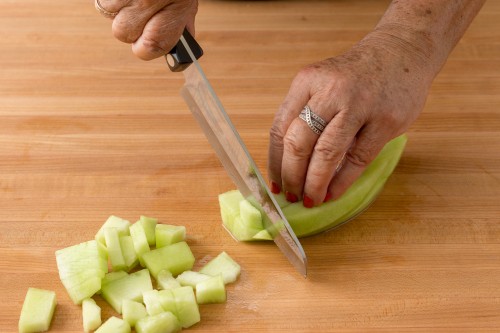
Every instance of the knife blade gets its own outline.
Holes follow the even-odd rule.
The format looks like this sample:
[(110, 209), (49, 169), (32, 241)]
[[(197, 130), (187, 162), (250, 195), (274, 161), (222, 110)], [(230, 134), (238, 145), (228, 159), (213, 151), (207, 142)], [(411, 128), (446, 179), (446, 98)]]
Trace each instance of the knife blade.
[(183, 71), (185, 80), (181, 93), (194, 117), (196, 119), (225, 169), (239, 190), (245, 198), (252, 198), (262, 206), (264, 226), (271, 234), (275, 243), (292, 265), (305, 277), (307, 276), (307, 259), (303, 248), (276, 201), (267, 184), (217, 95), (205, 75), (197, 59), (203, 54), (202, 49), (186, 29), (178, 43), (166, 57), (167, 63), (172, 71)]

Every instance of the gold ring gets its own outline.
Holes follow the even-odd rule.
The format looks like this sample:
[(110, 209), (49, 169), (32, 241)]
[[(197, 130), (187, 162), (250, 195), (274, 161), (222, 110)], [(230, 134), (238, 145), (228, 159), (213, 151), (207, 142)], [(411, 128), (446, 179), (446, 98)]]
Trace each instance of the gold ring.
[(99, 13), (108, 18), (114, 18), (119, 13), (117, 12), (112, 12), (108, 11), (102, 7), (102, 6), (99, 1), (100, 0), (95, 0), (95, 7), (99, 12)]

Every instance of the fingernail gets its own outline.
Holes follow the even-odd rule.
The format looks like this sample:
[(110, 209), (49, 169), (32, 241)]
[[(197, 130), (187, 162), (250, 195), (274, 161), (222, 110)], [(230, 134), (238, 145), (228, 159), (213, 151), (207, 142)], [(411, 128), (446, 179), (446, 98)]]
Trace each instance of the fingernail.
[(271, 182), (271, 192), (275, 194), (279, 194), (281, 190), (280, 187), (276, 182), (272, 181)]
[(298, 201), (298, 197), (294, 194), (290, 192), (286, 191), (285, 194), (286, 200), (292, 203), (294, 203)]
[(325, 197), (323, 202), (326, 202), (331, 200), (333, 195), (332, 194), (331, 192), (327, 192), (326, 196)]
[(314, 207), (314, 203), (312, 199), (306, 195), (304, 195), (303, 200), (303, 206), (307, 208), (311, 208)]

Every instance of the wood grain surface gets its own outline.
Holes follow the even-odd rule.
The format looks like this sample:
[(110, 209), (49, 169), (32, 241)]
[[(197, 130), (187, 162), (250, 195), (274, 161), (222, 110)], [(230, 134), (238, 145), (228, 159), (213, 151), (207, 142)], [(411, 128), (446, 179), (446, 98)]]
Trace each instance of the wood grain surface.
[[(309, 259), (309, 278), (301, 278), (272, 243), (238, 244), (222, 229), (216, 195), (234, 187), (178, 94), (183, 82), (182, 75), (170, 73), (162, 59), (144, 63), (133, 56), (129, 46), (113, 39), (110, 21), (98, 16), (91, 0), (1, 0), (0, 11), (0, 333), (16, 332), (20, 309), (28, 286), (56, 290), (59, 303), (52, 323), (51, 332), (82, 332), (80, 307), (72, 304), (58, 278), (54, 250), (91, 239), (108, 216), (114, 213), (133, 222), (142, 214), (157, 217), (161, 222), (186, 225), (198, 266), (224, 249), (243, 266), (239, 281), (229, 287), (227, 304), (201, 306), (202, 322), (189, 330), (203, 332), (500, 332), (500, 1), (488, 1), (434, 83), (423, 114), (408, 132), (409, 142), (399, 166), (372, 207), (360, 217), (334, 231), (302, 240)], [(287, 92), (291, 79), (302, 66), (343, 52), (372, 29), (390, 1), (384, 0), (317, 1), (244, 1), (200, 0), (197, 28), (198, 39), (206, 51), (201, 63), (260, 167), (265, 169), (269, 128), (275, 111)], [(98, 297), (105, 319), (114, 312)]]

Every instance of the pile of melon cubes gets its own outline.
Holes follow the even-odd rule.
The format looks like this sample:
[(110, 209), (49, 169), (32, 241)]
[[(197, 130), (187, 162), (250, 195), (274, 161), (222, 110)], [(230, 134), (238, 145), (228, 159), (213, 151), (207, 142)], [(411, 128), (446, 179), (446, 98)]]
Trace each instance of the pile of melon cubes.
[[(186, 230), (184, 226), (158, 224), (156, 219), (143, 216), (134, 224), (115, 216), (110, 216), (97, 233), (94, 240), (86, 242), (56, 251), (56, 258), (60, 279), (73, 302), (82, 306), (83, 327), (85, 332), (94, 331), (98, 333), (128, 333), (134, 328), (137, 333), (165, 333), (176, 332), (200, 322), (199, 304), (222, 303), (226, 301), (226, 292), (225, 285), (235, 281), (240, 273), (240, 266), (224, 251), (196, 272), (192, 270), (195, 260), (194, 256), (186, 242)], [(46, 331), (49, 327), (56, 304), (55, 292), (45, 290), (30, 288), (24, 302), (19, 323), (19, 331), (25, 333)], [(92, 297), (99, 293), (121, 317), (113, 316), (102, 323), (101, 310)]]

